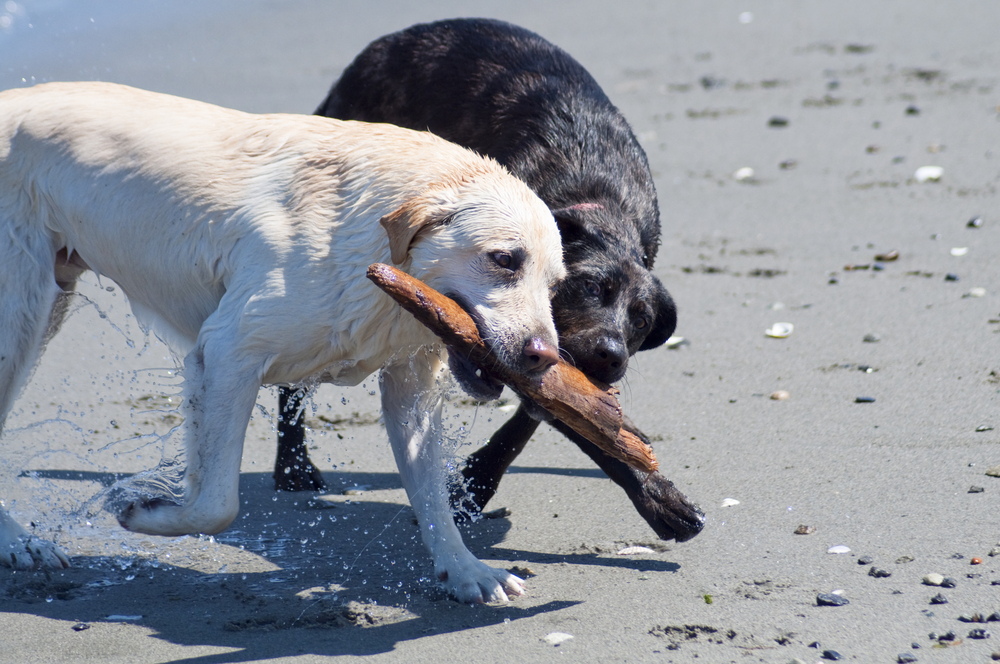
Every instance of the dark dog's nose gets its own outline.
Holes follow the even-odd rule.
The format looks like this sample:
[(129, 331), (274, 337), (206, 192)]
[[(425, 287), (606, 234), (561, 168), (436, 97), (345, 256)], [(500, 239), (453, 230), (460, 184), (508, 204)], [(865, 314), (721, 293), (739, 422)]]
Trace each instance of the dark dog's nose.
[(621, 377), (628, 362), (628, 351), (624, 343), (619, 340), (604, 335), (597, 343), (595, 347), (592, 362), (594, 366), (594, 373), (600, 378), (608, 382), (613, 382)]
[(538, 337), (530, 339), (523, 348), (524, 366), (528, 372), (541, 372), (546, 370), (557, 363), (559, 359), (558, 349)]

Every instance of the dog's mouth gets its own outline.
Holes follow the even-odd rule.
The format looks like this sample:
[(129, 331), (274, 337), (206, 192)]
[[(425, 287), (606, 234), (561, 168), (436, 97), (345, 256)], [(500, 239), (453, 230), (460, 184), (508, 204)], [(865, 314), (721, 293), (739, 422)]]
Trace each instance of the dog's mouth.
[(504, 384), (484, 369), (476, 365), (449, 346), (448, 350), (449, 360), (449, 368), (459, 384), (465, 392), (478, 401), (490, 401), (498, 399), (503, 390)]
[[(490, 401), (499, 398), (504, 386), (500, 380), (486, 369), (475, 364), (455, 349), (448, 347), (449, 367), (460, 386), (468, 395), (478, 401)], [(461, 296), (453, 292), (449, 292), (445, 294), (457, 303), (473, 320), (482, 339), (488, 339), (481, 321), (474, 309), (467, 304)]]

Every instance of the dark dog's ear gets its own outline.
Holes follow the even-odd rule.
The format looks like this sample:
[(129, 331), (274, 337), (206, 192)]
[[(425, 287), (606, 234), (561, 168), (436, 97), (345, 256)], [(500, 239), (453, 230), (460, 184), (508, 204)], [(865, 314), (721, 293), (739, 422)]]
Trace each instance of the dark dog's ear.
[(651, 275), (654, 285), (654, 294), (653, 298), (654, 318), (651, 329), (638, 350), (643, 351), (655, 348), (663, 344), (675, 332), (677, 319), (675, 304), (667, 291), (656, 277)]
[(404, 262), (409, 252), (410, 248), (420, 235), (448, 221), (448, 216), (442, 213), (439, 206), (433, 203), (423, 196), (419, 196), (407, 201), (394, 211), (382, 217), (380, 223), (388, 235), (392, 262), (397, 265)]
[(588, 222), (588, 212), (602, 208), (600, 204), (585, 203), (551, 211), (555, 219), (560, 232), (562, 244), (566, 247), (585, 239), (591, 235)]

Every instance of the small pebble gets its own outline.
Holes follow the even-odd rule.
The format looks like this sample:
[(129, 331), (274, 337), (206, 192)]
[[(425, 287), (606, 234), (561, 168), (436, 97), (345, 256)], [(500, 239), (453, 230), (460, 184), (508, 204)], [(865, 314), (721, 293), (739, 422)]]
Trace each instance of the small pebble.
[(801, 535), (808, 535), (813, 534), (816, 530), (816, 526), (804, 525), (800, 525), (794, 530), (794, 534)]
[(880, 341), (880, 336), (873, 334), (866, 334), (863, 338), (863, 342), (868, 343), (876, 343)]
[(945, 276), (945, 281), (959, 281), (959, 276), (953, 273), (947, 273)]
[[(984, 473), (988, 476), (995, 477), (1000, 477), (1000, 465), (990, 468)], [(995, 553), (990, 555), (996, 555)]]
[(824, 650), (822, 654), (822, 658), (834, 661), (838, 661), (842, 659), (842, 655), (838, 652), (833, 650)]
[(942, 580), (941, 587), (946, 588), (954, 588), (958, 585), (955, 579), (951, 577), (946, 577)]
[(912, 642), (911, 644), (911, 648), (916, 649), (920, 649), (921, 647), (921, 645), (920, 644), (916, 642)]
[(935, 632), (932, 632), (928, 634), (929, 639), (931, 640), (935, 640), (935, 641), (939, 639), (939, 635)]
[(797, 161), (793, 159), (788, 159), (790, 160), (785, 160), (779, 163), (779, 168), (783, 170), (789, 170), (794, 169), (797, 165)]
[(974, 217), (967, 222), (966, 226), (970, 228), (979, 228), (983, 225), (983, 221), (981, 217), (977, 216), (978, 217)]
[(910, 653), (902, 653), (897, 656), (897, 662), (902, 664), (906, 664), (910, 663), (917, 662), (917, 658)]
[(873, 397), (863, 396), (859, 396), (855, 398), (855, 403), (875, 403), (875, 398)]
[(955, 257), (960, 257), (966, 255), (968, 252), (968, 247), (956, 247), (950, 249), (950, 254)]
[(993, 430), (993, 426), (985, 425), (981, 425), (983, 426), (979, 426), (974, 430), (977, 432), (982, 432), (991, 431)]
[(935, 573), (931, 573), (923, 576), (923, 582), (925, 585), (936, 586), (940, 586), (944, 579), (943, 575)]
[(828, 549), (827, 553), (832, 554), (843, 554), (850, 553), (851, 549), (844, 545), (835, 545)]
[(72, 626), (73, 630), (78, 632), (86, 630), (92, 627), (87, 623), (80, 622)]
[(949, 642), (954, 641), (958, 638), (954, 631), (948, 631), (948, 632), (940, 636), (938, 640), (940, 642)]
[(930, 599), (930, 604), (935, 605), (943, 604), (947, 604), (948, 602), (947, 598), (940, 593)]
[(742, 167), (737, 170), (733, 173), (733, 177), (738, 181), (744, 181), (751, 180), (754, 176), (754, 170), (749, 167)]
[(868, 565), (875, 561), (872, 556), (863, 556), (857, 560), (859, 565)]
[(980, 614), (976, 613), (971, 615), (967, 614), (963, 614), (958, 617), (959, 621), (967, 623), (979, 623), (984, 622)]
[(850, 603), (848, 599), (840, 595), (829, 593), (821, 593), (817, 595), (816, 601), (818, 606), (833, 606), (837, 607), (846, 605)]
[(869, 571), (868, 575), (877, 578), (886, 578), (891, 576), (891, 573), (883, 569), (879, 568), (875, 566), (872, 566)]
[(982, 628), (977, 628), (970, 631), (967, 638), (976, 639), (987, 639), (991, 637), (991, 634), (986, 630)]
[(922, 166), (916, 170), (914, 177), (918, 183), (935, 182), (940, 180), (943, 175), (943, 168), (936, 166)]
[(973, 565), (977, 565), (982, 563), (981, 559), (977, 557), (972, 557), (970, 563)]
[(963, 298), (979, 298), (984, 297), (987, 293), (986, 289), (981, 287), (976, 287), (969, 290), (969, 292), (964, 295), (963, 294)]
[(497, 519), (509, 517), (512, 515), (512, 510), (507, 507), (503, 507), (497, 509), (481, 513), (484, 519)]
[(776, 116), (774, 116), (769, 119), (768, 126), (773, 127), (786, 127), (789, 123), (787, 118)]
[(1000, 652), (996, 652), (992, 653), (991, 658), (994, 661), (1000, 661)]
[(1000, 621), (1000, 612), (994, 612), (994, 613), (990, 615), (986, 618), (986, 622), (993, 622)]
[(894, 261), (898, 259), (899, 255), (898, 251), (894, 250), (884, 253), (877, 254), (875, 257), (875, 261), (886, 262), (890, 262)]
[(786, 400), (790, 398), (790, 393), (784, 390), (777, 390), (770, 395), (770, 400)]
[(968, 493), (982, 493), (984, 492), (984, 488), (980, 486), (971, 486), (968, 491)]
[(895, 562), (897, 564), (903, 564), (915, 561), (914, 560), (914, 556), (905, 555), (896, 559)]
[(914, 105), (910, 105), (906, 108), (905, 113), (907, 115), (913, 115), (911, 116), (919, 115), (920, 111), (918, 107)]

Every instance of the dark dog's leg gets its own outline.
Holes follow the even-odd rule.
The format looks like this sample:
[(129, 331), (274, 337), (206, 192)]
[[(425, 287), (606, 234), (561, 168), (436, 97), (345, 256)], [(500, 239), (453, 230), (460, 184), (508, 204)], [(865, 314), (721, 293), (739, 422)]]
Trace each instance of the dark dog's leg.
[(319, 471), (310, 460), (305, 442), (304, 413), (300, 413), (302, 402), (301, 393), (280, 385), (279, 390), (278, 419), (278, 446), (274, 472), (273, 476), (276, 490), (291, 491), (326, 491), (326, 486)]
[[(641, 516), (645, 519), (660, 538), (667, 540), (687, 541), (699, 533), (704, 525), (704, 516), (699, 507), (688, 500), (672, 483), (658, 472), (646, 474), (608, 455), (563, 423), (555, 420), (550, 423), (564, 435), (575, 443), (617, 484), (624, 490)], [(522, 405), (485, 445), (470, 456), (463, 471), (467, 487), (456, 487), (452, 494), (452, 504), (459, 509), (459, 519), (463, 511), (472, 514), (480, 512), (495, 494), (503, 474), (523, 449), (539, 424)], [(648, 444), (648, 438), (626, 417), (624, 427)]]
[[(636, 469), (608, 455), (560, 421), (556, 420), (550, 423), (564, 435), (578, 445), (609, 477), (624, 490), (641, 516), (645, 519), (660, 538), (666, 540), (674, 539), (679, 542), (689, 540), (700, 532), (704, 525), (704, 515), (698, 506), (691, 502), (672, 483), (658, 472), (648, 473)], [(649, 444), (648, 438), (626, 417), (624, 421), (624, 428)]]
[(452, 487), (452, 505), (458, 509), (460, 517), (463, 511), (473, 514), (479, 513), (495, 494), (502, 477), (512, 462), (521, 452), (539, 425), (539, 421), (531, 417), (522, 404), (510, 419), (499, 429), (495, 432), (486, 445), (470, 455), (462, 472), (466, 482), (465, 486)]

